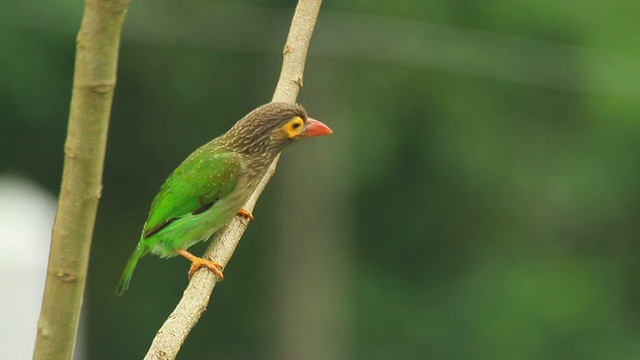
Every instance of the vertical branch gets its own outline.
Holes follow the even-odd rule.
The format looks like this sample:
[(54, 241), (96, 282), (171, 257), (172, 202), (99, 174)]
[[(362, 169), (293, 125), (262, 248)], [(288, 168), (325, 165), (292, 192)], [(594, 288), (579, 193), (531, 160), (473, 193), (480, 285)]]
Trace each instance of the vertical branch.
[(303, 85), (304, 68), (306, 63), (306, 58), (308, 49), (318, 16), (322, 0), (300, 0), (297, 5), (292, 21), (290, 29), (283, 51), (283, 61), (280, 75), (272, 100), (274, 102), (282, 102), (295, 103), (300, 89)]
[[(145, 357), (146, 360), (161, 359), (175, 359), (180, 348), (206, 308), (217, 279), (212, 272), (200, 271), (195, 273), (177, 306), (162, 326), (156, 335)], [(302, 83), (306, 58), (309, 45), (319, 12), (322, 0), (299, 0), (292, 21), (288, 37), (283, 52), (283, 63), (279, 80), (272, 101), (295, 103)], [(226, 266), (236, 248), (246, 228), (247, 224), (237, 217), (218, 232), (205, 252), (203, 257), (214, 260)], [(272, 164), (264, 177), (245, 205), (245, 209), (252, 211), (258, 198), (275, 171), (279, 156)]]
[(100, 195), (108, 125), (116, 77), (117, 61), (121, 30), (129, 0), (86, 0), (84, 13), (77, 41), (74, 76), (61, 189), (55, 223), (53, 228), (47, 276), (36, 341), (34, 359), (70, 359), (73, 351), (86, 278), (92, 234)]

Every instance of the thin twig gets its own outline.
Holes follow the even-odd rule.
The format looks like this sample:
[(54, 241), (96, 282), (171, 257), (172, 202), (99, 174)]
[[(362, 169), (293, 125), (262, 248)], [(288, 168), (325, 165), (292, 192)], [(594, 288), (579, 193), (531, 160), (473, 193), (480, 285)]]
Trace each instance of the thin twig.
[[(191, 330), (195, 325), (206, 308), (216, 282), (216, 277), (210, 271), (199, 271), (194, 274), (181, 300), (157, 333), (145, 358), (149, 360), (162, 359), (174, 359)], [(322, 0), (299, 0), (292, 21), (288, 37), (283, 52), (283, 63), (279, 80), (272, 101), (295, 103), (302, 83), (306, 57), (310, 41), (319, 12)], [(205, 252), (204, 257), (217, 261), (226, 266), (242, 236), (248, 224), (237, 217), (218, 232)], [(245, 209), (252, 211), (258, 198), (275, 171), (278, 160), (277, 157), (257, 188), (245, 205)]]
[(117, 62), (121, 30), (129, 0), (86, 0), (82, 23), (78, 34), (74, 76), (61, 189), (55, 223), (53, 228), (46, 282), (33, 359), (70, 359), (73, 351), (85, 284), (91, 243), (97, 208), (102, 186), (102, 178), (108, 126), (116, 77)]

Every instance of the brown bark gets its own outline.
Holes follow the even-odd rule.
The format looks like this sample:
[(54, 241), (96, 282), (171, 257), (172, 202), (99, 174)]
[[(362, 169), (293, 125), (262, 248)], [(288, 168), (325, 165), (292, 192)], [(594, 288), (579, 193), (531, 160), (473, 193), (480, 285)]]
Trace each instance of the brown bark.
[[(145, 359), (174, 359), (186, 338), (206, 308), (217, 279), (212, 272), (198, 271), (194, 275), (177, 306), (162, 326), (153, 341)], [(283, 63), (279, 80), (272, 101), (295, 103), (303, 81), (304, 68), (309, 44), (315, 25), (322, 0), (299, 0), (295, 11), (287, 40), (283, 52)], [(224, 265), (228, 263), (247, 226), (246, 221), (236, 218), (217, 233), (202, 257), (214, 260)], [(250, 198), (244, 208), (251, 212), (258, 198), (275, 171), (278, 159), (276, 159), (256, 190)]]
[(102, 177), (108, 126), (116, 77), (117, 62), (121, 30), (129, 0), (86, 0), (84, 13), (77, 41), (75, 67), (61, 188), (56, 218), (53, 229), (45, 289), (38, 327), (34, 359), (70, 359), (73, 352), (86, 278), (91, 242), (97, 209), (102, 187)]

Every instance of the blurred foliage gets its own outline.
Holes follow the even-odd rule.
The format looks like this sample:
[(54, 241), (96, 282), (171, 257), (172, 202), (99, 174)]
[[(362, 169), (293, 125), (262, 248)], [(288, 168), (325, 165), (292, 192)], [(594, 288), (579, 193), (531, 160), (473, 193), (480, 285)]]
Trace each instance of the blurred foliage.
[[(349, 352), (345, 359), (640, 359), (640, 286), (636, 283), (640, 200), (640, 48), (633, 34), (640, 33), (638, 1), (555, 2), (501, 1), (474, 3), (459, 1), (325, 2), (312, 46), (301, 102), (317, 117), (331, 125), (336, 134), (294, 151), (322, 154), (325, 149), (340, 146), (333, 169), (349, 214), (345, 247), (349, 263)], [(294, 5), (292, 1), (133, 1), (125, 25), (100, 208), (92, 254), (88, 293), (89, 359), (139, 358), (186, 285), (184, 260), (144, 259), (126, 296), (117, 299), (112, 289), (136, 241), (150, 202), (165, 177), (193, 149), (223, 131), (248, 110), (269, 100), (280, 69), (280, 53)], [(0, 3), (0, 153), (0, 171), (27, 175), (55, 194), (58, 190), (74, 54), (74, 40), (81, 14), (80, 2), (10, 1)], [(274, 254), (275, 233), (271, 225), (282, 215), (271, 211), (285, 186), (272, 185), (260, 202), (254, 222), (236, 253), (227, 280), (215, 291), (210, 308), (186, 342), (180, 358), (273, 359), (274, 296), (272, 272), (263, 261)], [(297, 167), (284, 156), (284, 171)]]

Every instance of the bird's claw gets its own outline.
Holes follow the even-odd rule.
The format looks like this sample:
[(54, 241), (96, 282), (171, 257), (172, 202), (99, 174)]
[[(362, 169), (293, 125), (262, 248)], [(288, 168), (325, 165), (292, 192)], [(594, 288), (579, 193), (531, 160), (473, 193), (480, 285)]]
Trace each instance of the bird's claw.
[(252, 213), (247, 210), (243, 208), (242, 208), (237, 212), (237, 216), (243, 217), (250, 221), (250, 222), (254, 220)]
[(195, 257), (192, 261), (191, 266), (188, 275), (189, 279), (191, 279), (195, 272), (201, 268), (205, 267), (210, 270), (215, 274), (219, 281), (224, 280), (224, 276), (222, 272), (222, 266), (220, 263), (209, 260)]
[(191, 279), (194, 273), (201, 268), (205, 267), (210, 270), (215, 274), (219, 281), (224, 280), (224, 276), (221, 270), (223, 268), (221, 264), (217, 262), (210, 260), (201, 258), (194, 255), (182, 248), (174, 249), (180, 255), (186, 258), (191, 262), (191, 266), (188, 275), (189, 279)]

